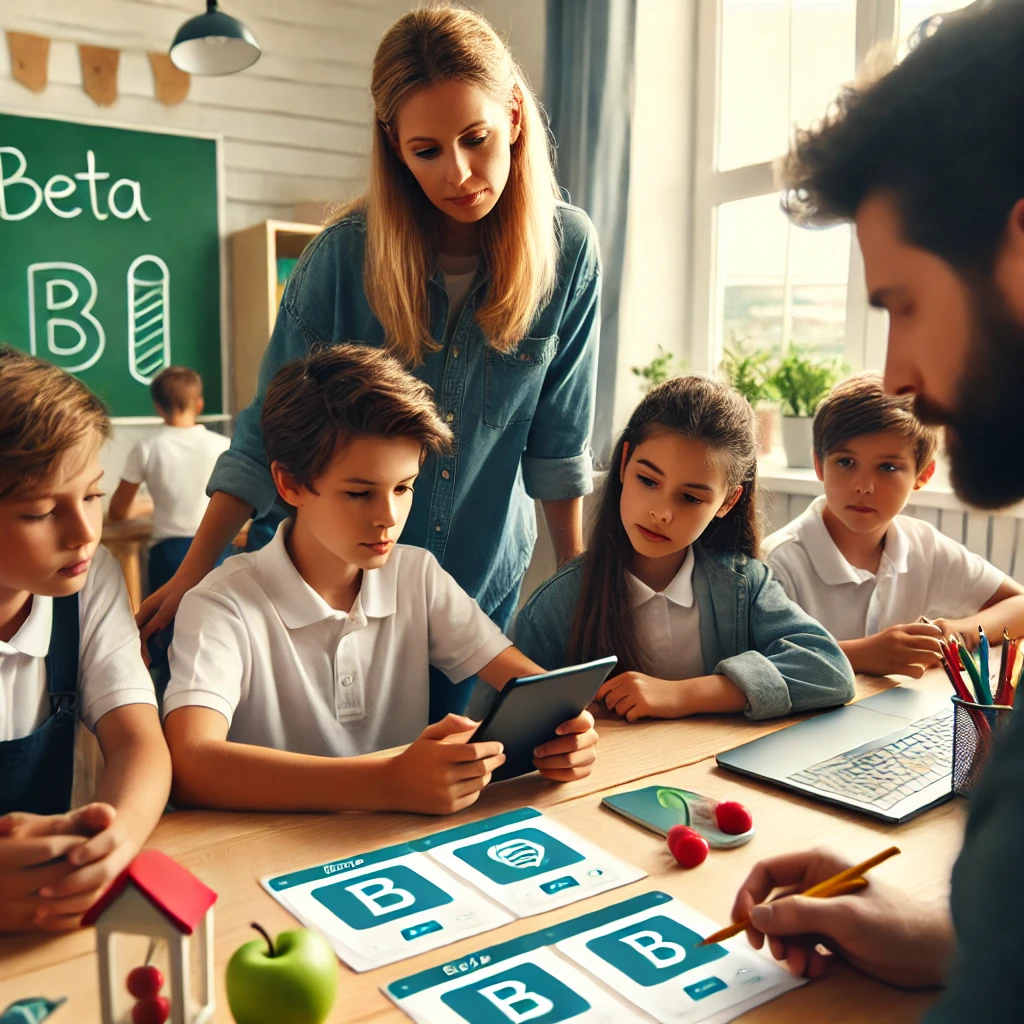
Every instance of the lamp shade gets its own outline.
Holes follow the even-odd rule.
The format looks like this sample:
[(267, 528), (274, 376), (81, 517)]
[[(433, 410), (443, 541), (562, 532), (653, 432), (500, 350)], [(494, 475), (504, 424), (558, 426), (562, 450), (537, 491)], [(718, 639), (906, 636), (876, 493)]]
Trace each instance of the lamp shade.
[(248, 28), (238, 20), (221, 12), (215, 0), (209, 0), (206, 13), (186, 21), (178, 30), (169, 50), (170, 60), (181, 70), (195, 75), (222, 75), (240, 71), (252, 65), (262, 54), (259, 45)]

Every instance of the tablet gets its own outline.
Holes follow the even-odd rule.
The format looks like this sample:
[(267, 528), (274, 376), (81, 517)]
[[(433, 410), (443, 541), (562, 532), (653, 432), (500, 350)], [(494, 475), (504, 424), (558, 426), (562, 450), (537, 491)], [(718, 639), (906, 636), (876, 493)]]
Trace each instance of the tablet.
[(512, 679), (500, 692), (496, 691), (488, 709), (470, 742), (500, 741), (504, 746), (506, 761), (492, 774), (492, 781), (499, 781), (534, 771), (533, 751), (543, 743), (555, 738), (557, 726), (576, 717), (589, 705), (617, 662), (614, 656), (537, 675)]

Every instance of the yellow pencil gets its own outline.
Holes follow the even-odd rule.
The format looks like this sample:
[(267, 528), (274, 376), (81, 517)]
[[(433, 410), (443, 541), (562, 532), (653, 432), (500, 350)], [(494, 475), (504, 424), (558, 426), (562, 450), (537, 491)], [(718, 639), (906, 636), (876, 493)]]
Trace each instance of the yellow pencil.
[[(798, 895), (821, 898), (843, 895), (863, 889), (867, 884), (866, 880), (862, 877), (867, 871), (902, 851), (893, 846), (861, 863), (820, 882), (801, 893), (788, 893), (784, 895)], [(720, 930), (707, 937), (698, 945), (702, 946), (714, 944), (737, 935), (745, 929), (749, 923), (749, 917)]]

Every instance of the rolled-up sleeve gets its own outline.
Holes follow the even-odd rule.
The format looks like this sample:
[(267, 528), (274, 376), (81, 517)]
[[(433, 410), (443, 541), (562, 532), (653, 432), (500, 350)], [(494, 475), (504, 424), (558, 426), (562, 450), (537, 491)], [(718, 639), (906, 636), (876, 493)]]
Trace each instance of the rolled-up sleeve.
[(528, 495), (539, 500), (564, 500), (584, 496), (593, 489), (590, 441), (593, 419), (599, 344), (601, 280), (596, 238), (591, 227), (581, 250), (576, 270), (576, 284), (559, 325), (557, 350), (548, 368), (537, 408), (534, 414), (522, 463), (524, 482)]
[(313, 340), (306, 332), (290, 307), (288, 295), (279, 311), (275, 327), (261, 361), (256, 394), (251, 402), (237, 417), (230, 448), (219, 457), (207, 486), (207, 494), (211, 496), (217, 491), (226, 492), (250, 504), (258, 516), (267, 513), (278, 496), (270, 473), (260, 425), (260, 418), (267, 387), (279, 369), (293, 360), (305, 357)]
[(851, 700), (855, 694), (854, 677), (849, 661), (830, 634), (789, 599), (778, 582), (766, 570), (759, 586), (752, 588), (750, 618), (752, 649), (722, 660), (713, 670), (731, 679), (746, 695), (749, 704), (745, 712), (750, 719), (765, 719), (790, 713), (839, 705)]

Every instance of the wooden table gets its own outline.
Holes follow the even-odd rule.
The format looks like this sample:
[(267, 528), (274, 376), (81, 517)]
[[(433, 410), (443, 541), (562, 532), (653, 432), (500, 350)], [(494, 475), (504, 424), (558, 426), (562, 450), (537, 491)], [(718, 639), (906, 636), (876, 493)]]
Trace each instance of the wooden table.
[(145, 516), (116, 521), (105, 520), (100, 541), (120, 563), (132, 605), (133, 611), (137, 611), (142, 601), (141, 554), (142, 546), (149, 541), (152, 531), (152, 517)]
[[(965, 807), (958, 799), (901, 826), (891, 826), (720, 771), (712, 760), (715, 752), (792, 723), (792, 719), (755, 724), (736, 716), (715, 716), (672, 723), (602, 721), (599, 764), (589, 779), (560, 787), (533, 776), (490, 787), (473, 807), (449, 820), (402, 814), (287, 815), (182, 811), (164, 816), (150, 842), (182, 863), (219, 892), (215, 928), (218, 1022), (231, 1022), (223, 986), (224, 967), (233, 950), (254, 936), (249, 924), (256, 919), (273, 934), (296, 925), (292, 917), (257, 886), (260, 876), (351, 855), (529, 804), (649, 872), (644, 881), (358, 976), (343, 965), (341, 984), (331, 1022), (398, 1022), (408, 1020), (378, 991), (380, 985), (485, 946), (653, 889), (667, 890), (718, 921), (727, 922), (734, 894), (756, 860), (776, 852), (827, 844), (858, 860), (896, 841), (905, 853), (878, 869), (879, 874), (926, 898), (945, 898), (951, 866), (960, 845)], [(601, 794), (639, 784), (662, 783), (741, 801), (751, 808), (759, 832), (753, 842), (733, 851), (715, 851), (701, 867), (688, 873), (677, 869), (661, 840), (599, 807)], [(88, 930), (58, 937), (0, 936), (0, 1002), (35, 994), (71, 996), (69, 1024), (99, 1022), (94, 933)], [(839, 962), (823, 978), (745, 1015), (744, 1021), (902, 1022), (916, 1020), (935, 995), (894, 989), (871, 980)], [(892, 685), (889, 680), (860, 679), (859, 698)], [(946, 688), (946, 679), (936, 672), (916, 685)]]

